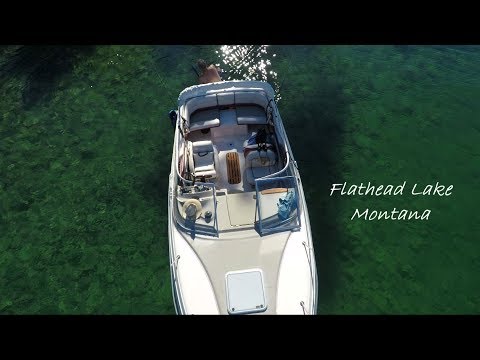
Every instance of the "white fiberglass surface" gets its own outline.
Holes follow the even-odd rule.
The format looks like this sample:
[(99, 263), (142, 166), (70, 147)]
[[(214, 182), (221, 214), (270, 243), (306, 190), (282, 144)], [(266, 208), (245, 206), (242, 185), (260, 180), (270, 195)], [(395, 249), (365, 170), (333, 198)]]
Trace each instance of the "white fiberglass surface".
[(306, 310), (311, 308), (311, 294), (313, 281), (308, 257), (307, 253), (308, 249), (303, 244), (307, 239), (306, 229), (298, 232), (292, 232), (289, 238), (283, 254), (279, 271), (278, 281), (276, 310), (278, 314), (304, 314), (304, 310), (300, 303), (303, 302)]
[(244, 314), (264, 311), (267, 309), (265, 291), (263, 281), (263, 275), (261, 269), (251, 269), (251, 270), (228, 272), (226, 276), (226, 281), (228, 308), (228, 312), (231, 314)]
[(255, 211), (256, 207), (255, 192), (243, 192), (245, 193), (228, 194), (227, 196), (228, 212), (231, 226), (253, 225), (255, 218)]

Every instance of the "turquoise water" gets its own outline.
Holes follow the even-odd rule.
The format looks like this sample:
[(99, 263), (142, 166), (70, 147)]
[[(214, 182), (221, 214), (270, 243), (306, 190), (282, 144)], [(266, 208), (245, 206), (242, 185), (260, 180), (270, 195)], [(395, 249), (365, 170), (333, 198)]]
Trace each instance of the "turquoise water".
[[(167, 226), (167, 191), (173, 133), (166, 113), (175, 106), (179, 91), (198, 82), (192, 66), (199, 57), (220, 65), (224, 78), (268, 80), (277, 91), (278, 104), (301, 173), (310, 214), (318, 268), (320, 314), (434, 314), (480, 313), (480, 246), (478, 240), (480, 219), (477, 211), (480, 145), (480, 46), (174, 46), (0, 47), (0, 276), (0, 314), (174, 314), (169, 276)], [(331, 183), (364, 184), (369, 182), (377, 184), (408, 184), (402, 196), (330, 196)], [(390, 210), (432, 210), (428, 220), (375, 220), (351, 219), (355, 209)], [(454, 185), (451, 197), (413, 196), (408, 192), (415, 182), (420, 187), (437, 182)]]

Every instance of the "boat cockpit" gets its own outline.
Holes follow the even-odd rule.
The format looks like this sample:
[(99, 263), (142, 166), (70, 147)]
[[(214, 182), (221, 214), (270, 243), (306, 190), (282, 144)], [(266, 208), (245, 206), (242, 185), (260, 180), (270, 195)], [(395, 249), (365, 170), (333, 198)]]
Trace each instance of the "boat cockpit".
[[(277, 121), (278, 111), (273, 98), (269, 98), (266, 92), (261, 90), (224, 89), (220, 91), (191, 97), (179, 104), (177, 124), (178, 130), (175, 139), (175, 159), (177, 179), (177, 206), (175, 210), (177, 222), (188, 232), (219, 236), (218, 232), (254, 227), (261, 235), (277, 230), (281, 231), (300, 225), (297, 210), (298, 206), (297, 185), (291, 166), (287, 142), (281, 121)], [(289, 209), (288, 214), (284, 212), (286, 205)]]

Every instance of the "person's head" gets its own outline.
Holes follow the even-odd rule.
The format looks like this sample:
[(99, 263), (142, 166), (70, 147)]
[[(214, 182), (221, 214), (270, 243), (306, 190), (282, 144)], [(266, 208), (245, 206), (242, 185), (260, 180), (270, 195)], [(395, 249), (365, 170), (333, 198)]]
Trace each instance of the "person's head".
[(200, 59), (197, 61), (197, 65), (202, 72), (204, 72), (207, 68), (207, 64), (205, 60), (201, 59)]

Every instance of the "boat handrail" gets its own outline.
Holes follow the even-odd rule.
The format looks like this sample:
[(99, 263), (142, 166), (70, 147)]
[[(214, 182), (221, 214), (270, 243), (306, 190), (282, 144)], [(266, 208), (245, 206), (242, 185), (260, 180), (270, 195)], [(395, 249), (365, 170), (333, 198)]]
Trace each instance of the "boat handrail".
[(308, 311), (306, 309), (304, 301), (301, 301), (300, 304), (301, 308), (302, 307), (304, 315), (309, 315)]
[(188, 180), (184, 178), (180, 175), (179, 168), (179, 162), (178, 164), (179, 156), (179, 150), (180, 152), (179, 145), (178, 141), (179, 137), (177, 133), (174, 138), (174, 146), (175, 152), (173, 156), (174, 156), (175, 166), (175, 171), (178, 178), (181, 181), (185, 184), (187, 184), (191, 185), (195, 182), (192, 180)]
[(173, 261), (171, 263), (172, 268), (173, 266), (174, 272), (174, 281), (177, 281), (177, 274), (178, 262), (180, 258), (180, 255), (177, 255)]
[(278, 110), (275, 105), (275, 107), (273, 107), (273, 114), (274, 124), (280, 124), (281, 128), (282, 131), (277, 131), (277, 134), (280, 135), (285, 147), (286, 161), (284, 167), (280, 170), (276, 172), (262, 177), (257, 179), (265, 179), (273, 177), (277, 177), (279, 176), (284, 172), (286, 172), (290, 164), (290, 158), (291, 158), (290, 154), (288, 141), (284, 135), (282, 134), (285, 134), (285, 130), (282, 123), (278, 119), (277, 112)]
[[(174, 286), (179, 297), (182, 297), (181, 292), (182, 294), (181, 288), (179, 284), (178, 277), (178, 263), (181, 255), (177, 255), (173, 261), (170, 264), (173, 270), (172, 272), (173, 276), (172, 286)], [(175, 299), (176, 305), (177, 303), (180, 308), (180, 313), (184, 313), (184, 310), (182, 302)]]
[(311, 252), (313, 249), (311, 246), (307, 245), (306, 241), (303, 241), (302, 244), (304, 246), (307, 258), (309, 265), (309, 269), (311, 280), (312, 285), (312, 289), (315, 288), (315, 283), (313, 271), (312, 266), (311, 256)]
[(308, 262), (309, 262), (310, 273), (312, 282), (312, 286), (314, 281), (313, 277), (311, 262), (311, 255), (310, 253), (312, 249), (312, 247), (308, 245), (307, 244), (304, 240), (302, 243), (303, 247), (304, 246)]
[(288, 151), (287, 154), (287, 159), (286, 164), (281, 170), (271, 174), (258, 178), (256, 179), (265, 179), (275, 177), (279, 177), (284, 171), (285, 173), (289, 165), (289, 160)]

